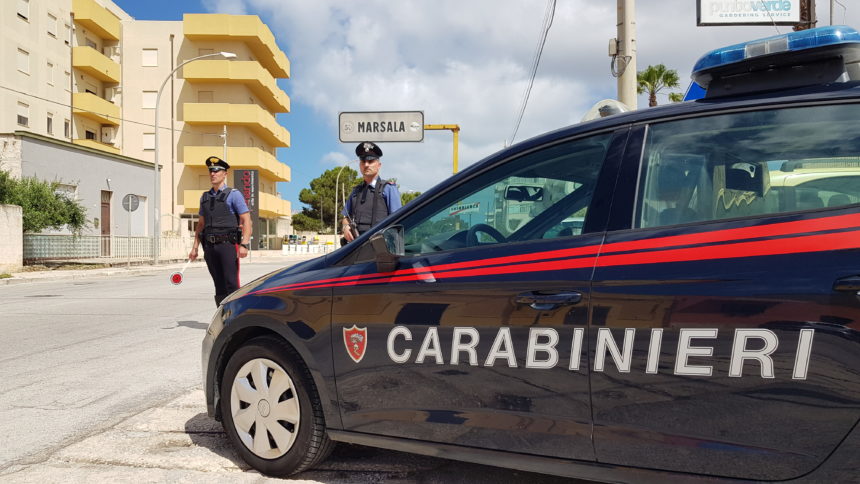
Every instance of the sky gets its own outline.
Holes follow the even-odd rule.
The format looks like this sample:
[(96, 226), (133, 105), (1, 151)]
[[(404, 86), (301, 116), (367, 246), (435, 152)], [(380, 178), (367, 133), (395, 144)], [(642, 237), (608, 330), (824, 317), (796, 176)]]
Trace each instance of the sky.
[[(279, 114), (277, 120), (291, 132), (291, 147), (278, 149), (277, 157), (291, 167), (292, 182), (277, 184), (281, 197), (291, 201), (294, 213), (301, 210), (298, 193), (325, 170), (349, 163), (355, 168), (355, 145), (338, 142), (338, 113), (346, 111), (423, 111), (426, 124), (459, 124), (459, 164), (460, 170), (509, 145), (530, 75), (548, 3), (543, 0), (116, 0), (117, 5), (138, 20), (181, 20), (183, 13), (257, 14), (269, 27), (291, 63), (291, 78), (277, 81), (291, 98), (291, 113)], [(558, 0), (527, 106), (514, 142), (578, 122), (597, 101), (616, 97), (616, 79), (611, 75), (607, 41), (616, 36), (616, 0)], [(638, 0), (635, 15), (638, 71), (660, 62), (679, 73), (681, 87), (658, 94), (659, 104), (666, 104), (668, 92), (683, 92), (689, 83), (691, 67), (704, 53), (722, 46), (792, 31), (789, 26), (721, 26), (697, 27), (696, 0)], [(452, 132), (426, 130), (423, 143), (382, 143), (382, 177), (396, 178), (401, 191), (425, 191), (452, 175)], [(818, 26), (830, 25), (830, 3), (834, 4), (833, 23), (860, 27), (860, 3), (853, 0), (817, 1)], [(638, 101), (638, 109), (647, 109), (648, 100), (643, 94)]]

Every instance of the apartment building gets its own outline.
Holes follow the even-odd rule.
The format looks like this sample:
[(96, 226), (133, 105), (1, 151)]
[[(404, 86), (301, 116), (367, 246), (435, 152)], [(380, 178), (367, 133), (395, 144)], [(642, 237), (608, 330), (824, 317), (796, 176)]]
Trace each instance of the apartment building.
[[(137, 21), (109, 0), (4, 0), (0, 5), (0, 108), (5, 115), (0, 116), (0, 170), (59, 181), (88, 207), (93, 233), (124, 235), (132, 225), (131, 235), (151, 235), (155, 225), (153, 220), (156, 100), (160, 88), (158, 151), (160, 192), (158, 207), (161, 231), (186, 232), (194, 228), (200, 195), (209, 185), (204, 159), (212, 154), (224, 157), (238, 170), (252, 170), (259, 190), (256, 199), (255, 245), (272, 246), (265, 241), (279, 239), (289, 228), (290, 203), (279, 197), (275, 183), (290, 181), (289, 167), (277, 160), (276, 149), (290, 146), (290, 133), (276, 121), (276, 113), (289, 112), (289, 98), (275, 80), (289, 77), (290, 63), (267, 26), (256, 16), (189, 14), (181, 21)], [(136, 194), (142, 201), (140, 209), (129, 215), (120, 204), (126, 194)], [(236, 54), (229, 59), (216, 54), (221, 52)], [(173, 69), (190, 60), (172, 76)]]
[[(276, 159), (276, 149), (290, 146), (290, 133), (276, 121), (276, 114), (290, 111), (290, 99), (278, 86), (276, 79), (289, 77), (290, 64), (285, 54), (278, 47), (270, 30), (258, 17), (211, 14), (186, 14), (182, 21), (123, 21), (123, 115), (128, 119), (154, 119), (158, 91), (163, 83), (159, 109), (159, 160), (163, 167), (161, 186), (162, 226), (191, 228), (198, 212), (200, 195), (210, 186), (204, 160), (213, 155), (227, 159), (236, 175), (241, 170), (256, 170), (259, 190), (256, 210), (259, 222), (255, 229), (255, 247), (263, 239), (274, 239), (286, 233), (291, 204), (278, 196), (276, 183), (290, 181), (289, 167)], [(124, 154), (145, 159), (154, 159), (155, 131), (152, 124), (124, 124), (120, 138)], [(179, 68), (174, 79), (168, 74), (182, 63), (200, 57)], [(224, 58), (219, 52), (226, 52), (236, 57)], [(233, 180), (227, 182), (235, 187)]]

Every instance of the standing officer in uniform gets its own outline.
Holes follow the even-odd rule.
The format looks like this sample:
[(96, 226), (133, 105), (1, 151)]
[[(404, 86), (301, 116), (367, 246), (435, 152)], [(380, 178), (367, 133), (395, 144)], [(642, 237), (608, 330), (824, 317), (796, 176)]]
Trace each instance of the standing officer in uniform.
[(212, 155), (205, 162), (208, 168), (210, 181), (212, 188), (201, 196), (199, 218), (192, 250), (189, 255), (191, 262), (197, 258), (199, 245), (202, 240), (204, 251), (204, 257), (215, 286), (215, 301), (218, 306), (224, 298), (239, 288), (239, 258), (247, 257), (252, 229), (249, 209), (240, 191), (228, 187), (226, 182), (228, 163)]
[(364, 181), (354, 188), (346, 202), (343, 210), (342, 231), (345, 240), (349, 242), (370, 229), (402, 206), (399, 192), (393, 181), (381, 179), (378, 174), (382, 164), (380, 160), (383, 151), (373, 142), (363, 142), (358, 145), (355, 151), (360, 161), (360, 171), (363, 177)]

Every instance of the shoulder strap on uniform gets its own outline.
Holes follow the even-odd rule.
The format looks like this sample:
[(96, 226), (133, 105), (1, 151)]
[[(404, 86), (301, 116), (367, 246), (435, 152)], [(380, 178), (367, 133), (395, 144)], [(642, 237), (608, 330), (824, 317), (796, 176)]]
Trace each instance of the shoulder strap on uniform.
[(231, 187), (227, 187), (219, 193), (217, 199), (222, 202), (226, 200), (232, 190), (232, 188)]

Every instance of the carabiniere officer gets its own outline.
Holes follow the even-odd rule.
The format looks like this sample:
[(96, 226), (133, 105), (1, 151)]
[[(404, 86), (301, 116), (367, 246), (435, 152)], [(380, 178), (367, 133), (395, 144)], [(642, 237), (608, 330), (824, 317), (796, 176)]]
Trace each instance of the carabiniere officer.
[(382, 153), (381, 148), (372, 142), (362, 142), (356, 147), (355, 152), (359, 159), (360, 171), (364, 182), (355, 187), (348, 198), (342, 211), (342, 231), (345, 242), (351, 242), (357, 236), (366, 232), (402, 206), (399, 191), (392, 180), (384, 180), (379, 177)]
[(198, 246), (202, 241), (204, 252), (204, 257), (215, 286), (215, 301), (217, 306), (231, 293), (239, 288), (239, 259), (248, 256), (250, 238), (252, 231), (249, 209), (240, 191), (227, 186), (226, 179), (229, 167), (227, 162), (215, 156), (210, 156), (205, 162), (208, 168), (210, 181), (212, 188), (201, 196), (200, 203), (199, 218), (192, 249), (189, 255), (191, 262), (198, 257)]

